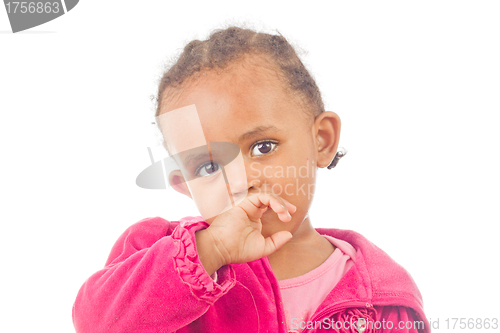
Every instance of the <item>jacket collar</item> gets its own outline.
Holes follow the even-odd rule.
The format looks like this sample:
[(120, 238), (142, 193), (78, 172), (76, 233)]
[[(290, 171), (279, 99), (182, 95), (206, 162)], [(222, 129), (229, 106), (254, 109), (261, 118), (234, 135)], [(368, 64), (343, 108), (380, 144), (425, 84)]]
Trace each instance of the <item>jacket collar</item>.
[(315, 228), (318, 233), (331, 236), (349, 243), (356, 249), (356, 258), (355, 265), (346, 273), (327, 297), (321, 306), (329, 304), (341, 304), (345, 302), (366, 302), (367, 306), (373, 305), (386, 306), (403, 306), (412, 308), (425, 323), (426, 332), (430, 332), (429, 325), (424, 313), (422, 297), (411, 275), (383, 251), (359, 233), (350, 230), (319, 228)]

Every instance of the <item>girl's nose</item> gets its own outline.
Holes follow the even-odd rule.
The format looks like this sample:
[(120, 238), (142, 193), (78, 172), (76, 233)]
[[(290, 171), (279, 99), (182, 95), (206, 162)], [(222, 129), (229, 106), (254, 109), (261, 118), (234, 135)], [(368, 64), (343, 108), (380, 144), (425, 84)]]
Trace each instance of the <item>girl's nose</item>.
[(245, 195), (250, 191), (259, 191), (263, 185), (262, 178), (261, 180), (257, 173), (254, 172), (252, 175), (252, 170), (248, 164), (243, 162), (243, 159), (239, 160), (237, 159), (229, 165), (227, 165), (225, 169), (230, 190), (233, 196), (238, 196)]
[(248, 181), (248, 190), (250, 191), (252, 189), (259, 189), (261, 186), (261, 181), (258, 179), (252, 179)]
[(248, 189), (247, 182), (247, 175), (244, 161), (240, 151), (237, 157), (224, 167), (225, 174), (227, 183), (229, 186), (230, 191), (232, 195), (246, 195), (247, 189)]

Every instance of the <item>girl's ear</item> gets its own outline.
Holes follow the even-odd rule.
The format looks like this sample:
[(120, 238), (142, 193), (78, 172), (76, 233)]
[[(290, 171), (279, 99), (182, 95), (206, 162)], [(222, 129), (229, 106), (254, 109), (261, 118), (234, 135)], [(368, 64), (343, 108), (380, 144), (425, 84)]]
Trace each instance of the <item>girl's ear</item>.
[(339, 116), (335, 113), (330, 111), (325, 111), (316, 117), (313, 128), (316, 139), (316, 148), (318, 153), (317, 162), (318, 167), (323, 168), (329, 166), (336, 154), (339, 142), (341, 123)]
[(168, 180), (169, 180), (169, 183), (176, 191), (189, 197), (192, 199), (192, 197), (186, 182), (180, 170), (172, 170), (174, 171), (170, 172)]

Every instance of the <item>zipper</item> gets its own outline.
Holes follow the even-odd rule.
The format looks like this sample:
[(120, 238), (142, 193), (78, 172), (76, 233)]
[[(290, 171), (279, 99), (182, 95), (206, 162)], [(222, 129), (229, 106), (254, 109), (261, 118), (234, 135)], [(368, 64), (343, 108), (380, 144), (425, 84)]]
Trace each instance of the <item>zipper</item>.
[[(367, 302), (357, 301), (350, 301), (339, 304), (331, 305), (327, 307), (320, 312), (312, 316), (308, 321), (313, 322), (319, 321), (323, 322), (324, 319), (328, 317), (332, 314), (341, 310), (347, 309), (353, 307), (358, 307), (372, 308), (373, 304)], [(310, 329), (306, 328), (300, 333), (314, 332), (317, 329)]]

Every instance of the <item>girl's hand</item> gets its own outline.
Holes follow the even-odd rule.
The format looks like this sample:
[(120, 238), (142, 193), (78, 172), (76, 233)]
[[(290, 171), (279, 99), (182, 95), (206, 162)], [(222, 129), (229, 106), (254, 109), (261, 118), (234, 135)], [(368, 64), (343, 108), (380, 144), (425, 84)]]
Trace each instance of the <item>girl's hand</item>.
[(296, 207), (277, 195), (265, 193), (249, 194), (243, 201), (233, 208), (219, 215), (208, 228), (196, 232), (196, 238), (199, 257), (204, 267), (210, 275), (222, 266), (234, 263), (242, 263), (256, 260), (273, 253), (293, 237), (289, 231), (280, 231), (266, 238), (261, 233), (262, 227), (261, 218), (265, 211), (270, 208), (277, 213), (280, 220), (284, 222), (289, 222), (292, 214), (296, 211)]

